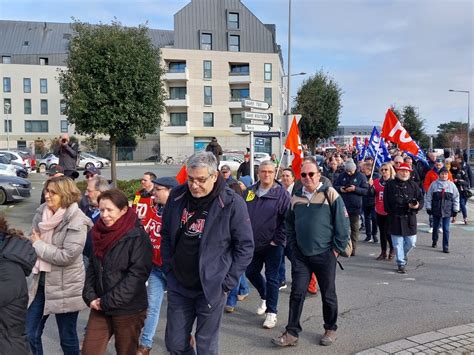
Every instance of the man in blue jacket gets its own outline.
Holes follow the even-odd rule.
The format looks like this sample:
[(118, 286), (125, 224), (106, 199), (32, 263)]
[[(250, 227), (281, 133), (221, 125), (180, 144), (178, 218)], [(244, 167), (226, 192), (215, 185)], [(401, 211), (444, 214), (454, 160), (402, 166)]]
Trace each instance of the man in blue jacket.
[(189, 158), (186, 165), (188, 177), (187, 183), (174, 188), (171, 192), (163, 212), (161, 236), (161, 253), (163, 261), (162, 269), (167, 278), (168, 299), (167, 320), (165, 339), (167, 350), (172, 354), (195, 354), (190, 343), (190, 336), (194, 322), (197, 318), (196, 340), (197, 354), (218, 355), (218, 334), (224, 306), (227, 295), (237, 284), (240, 277), (246, 269), (252, 258), (254, 247), (252, 229), (245, 203), (242, 198), (228, 188), (218, 170), (216, 157), (210, 152), (199, 152)]
[(345, 173), (340, 174), (334, 185), (334, 187), (341, 196), (343, 200), (349, 215), (351, 234), (351, 239), (353, 247), (352, 256), (355, 256), (356, 243), (359, 238), (359, 221), (362, 205), (362, 197), (367, 195), (369, 187), (365, 175), (358, 171), (353, 159), (349, 159), (344, 165)]
[[(258, 170), (259, 181), (245, 191), (244, 195), (252, 225), (255, 248), (253, 258), (245, 274), (260, 294), (261, 300), (256, 312), (258, 316), (266, 314), (263, 328), (270, 329), (276, 326), (277, 320), (277, 307), (279, 291), (279, 270), (286, 241), (284, 225), (285, 218), (290, 202), (290, 196), (285, 187), (275, 180), (276, 164), (269, 160), (261, 163)], [(265, 264), (265, 277), (260, 273)]]

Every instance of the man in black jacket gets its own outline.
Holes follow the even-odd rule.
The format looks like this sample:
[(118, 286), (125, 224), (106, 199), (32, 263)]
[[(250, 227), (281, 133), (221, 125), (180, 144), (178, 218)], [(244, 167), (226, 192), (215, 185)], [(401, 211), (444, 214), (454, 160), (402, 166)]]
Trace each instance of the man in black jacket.
[(73, 179), (76, 179), (79, 175), (76, 169), (76, 165), (78, 156), (78, 147), (77, 143), (71, 143), (68, 133), (64, 133), (60, 138), (59, 143), (54, 150), (54, 154), (59, 157), (59, 164), (64, 170), (64, 175)]

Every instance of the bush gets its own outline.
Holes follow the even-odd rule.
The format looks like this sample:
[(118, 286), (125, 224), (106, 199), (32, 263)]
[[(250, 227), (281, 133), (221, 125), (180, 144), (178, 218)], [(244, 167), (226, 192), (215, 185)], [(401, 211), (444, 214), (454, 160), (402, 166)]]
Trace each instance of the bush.
[[(131, 180), (117, 180), (117, 187), (127, 196), (128, 200), (133, 200), (135, 195), (135, 192), (141, 188), (140, 181), (141, 180), (133, 179)], [(87, 187), (87, 182), (85, 181), (80, 181), (76, 183), (77, 186), (81, 192), (85, 192)]]

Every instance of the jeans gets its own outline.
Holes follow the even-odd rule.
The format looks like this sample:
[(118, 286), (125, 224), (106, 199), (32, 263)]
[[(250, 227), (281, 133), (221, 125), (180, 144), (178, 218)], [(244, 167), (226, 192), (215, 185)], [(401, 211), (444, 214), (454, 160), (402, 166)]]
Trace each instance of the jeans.
[[(46, 321), (50, 315), (43, 315), (45, 302), (45, 297), (44, 286), (39, 286), (36, 295), (27, 312), (26, 325), (27, 336), (31, 351), (33, 355), (43, 355), (43, 350), (41, 338)], [(56, 322), (58, 327), (61, 349), (65, 355), (78, 355), (80, 354), (78, 337), (76, 329), (77, 326), (78, 312), (71, 312), (69, 313), (65, 313), (55, 314)]]
[(392, 252), (393, 248), (392, 240), (389, 234), (390, 226), (390, 220), (388, 215), (383, 215), (376, 213), (377, 222), (380, 232), (380, 241), (381, 249), (382, 253), (386, 253), (387, 249), (387, 243), (389, 244), (390, 250)]
[[(278, 273), (284, 248), (280, 245), (274, 246), (269, 245), (263, 249), (254, 252), (253, 258), (246, 271), (246, 276), (259, 293), (262, 300), (266, 300), (267, 313), (277, 313), (277, 307), (279, 292), (279, 284)], [(265, 265), (265, 279), (262, 275), (261, 272), (264, 265)]]
[(160, 267), (154, 265), (150, 274), (148, 281), (148, 307), (147, 314), (142, 334), (140, 340), (140, 345), (145, 347), (152, 348), (154, 335), (159, 321), (160, 311), (166, 285), (166, 278)]
[(450, 221), (450, 217), (441, 217), (433, 216), (433, 228), (432, 239), (433, 243), (437, 243), (438, 239), (438, 229), (440, 225), (442, 226), (443, 234), (443, 250), (448, 250), (449, 246), (449, 233)]
[(284, 249), (279, 270), (279, 283), (281, 284), (285, 282), (286, 282), (286, 276), (285, 255), (290, 261), (291, 259), (291, 247), (287, 244)]
[(226, 305), (231, 307), (235, 307), (237, 303), (237, 296), (240, 295), (248, 295), (250, 291), (249, 287), (245, 274), (242, 274), (239, 279), (239, 281), (237, 285), (230, 291), (228, 296), (227, 299)]
[(409, 236), (391, 235), (393, 246), (395, 250), (396, 256), (396, 261), (398, 266), (405, 266), (407, 262), (407, 256), (410, 251), (416, 246), (416, 241), (417, 235)]
[(374, 241), (376, 240), (377, 230), (377, 222), (375, 208), (374, 206), (370, 207), (366, 207), (364, 208), (364, 212), (365, 226), (366, 234), (367, 238), (374, 237)]
[(353, 247), (353, 253), (355, 252), (356, 248), (356, 244), (359, 238), (359, 221), (360, 217), (359, 213), (349, 213), (350, 229), (351, 230), (350, 235)]
[(327, 330), (337, 330), (338, 304), (335, 281), (336, 273), (336, 257), (331, 249), (321, 254), (310, 256), (304, 256), (296, 247), (292, 258), (292, 284), (290, 296), (288, 322), (286, 329), (290, 334), (297, 337), (302, 330), (300, 320), (307, 290), (312, 272), (316, 275), (319, 285), (322, 300), (323, 310), (324, 328)]
[(467, 211), (466, 207), (467, 199), (461, 195), (460, 196), (460, 209), (462, 213), (463, 219), (466, 219), (467, 217)]

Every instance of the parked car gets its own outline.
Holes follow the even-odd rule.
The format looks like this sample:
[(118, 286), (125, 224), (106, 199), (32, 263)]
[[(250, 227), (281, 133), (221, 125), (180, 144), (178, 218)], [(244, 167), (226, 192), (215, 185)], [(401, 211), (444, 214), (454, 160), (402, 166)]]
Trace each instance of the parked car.
[(11, 162), (13, 164), (19, 165), (23, 167), (29, 171), (31, 169), (31, 165), (29, 159), (23, 159), (23, 158), (20, 154), (20, 153), (13, 151), (0, 150), (0, 154), (1, 154), (7, 157)]
[(28, 161), (32, 170), (36, 169), (36, 160), (32, 153), (29, 150), (25, 149), (13, 149), (13, 151), (19, 153), (21, 157), (22, 157), (24, 161)]
[[(89, 168), (93, 166), (99, 168), (101, 167), (101, 163), (95, 159), (93, 158), (87, 157), (83, 155), (82, 151), (79, 155), (79, 158), (76, 165), (78, 169), (85, 169)], [(55, 154), (49, 153), (40, 160), (39, 164), (40, 168), (41, 166), (45, 166), (45, 169), (49, 169), (59, 164), (59, 158), (54, 155)]]
[(232, 172), (236, 172), (238, 169), (240, 165), (244, 160), (242, 155), (225, 153), (220, 157), (219, 170), (220, 170), (223, 165), (228, 165), (230, 168)]
[(37, 166), (41, 169), (46, 170), (49, 165), (48, 163), (48, 159), (55, 156), (54, 155), (53, 153), (48, 153), (44, 155), (37, 161)]
[(0, 154), (0, 175), (15, 176), (17, 176), (17, 167), (20, 168), (18, 165), (11, 164), (11, 160), (4, 155)]
[(0, 205), (9, 202), (16, 201), (20, 201), (30, 197), (31, 195), (31, 184), (28, 180), (15, 176), (0, 176)]
[(268, 153), (260, 152), (254, 152), (254, 160), (257, 164), (258, 161), (258, 164), (264, 161), (272, 159), (271, 158), (271, 157)]
[(99, 168), (110, 167), (111, 163), (110, 160), (107, 159), (102, 157), (97, 156), (95, 153), (89, 152), (81, 152), (81, 155), (87, 158), (89, 158), (97, 160), (100, 164)]

